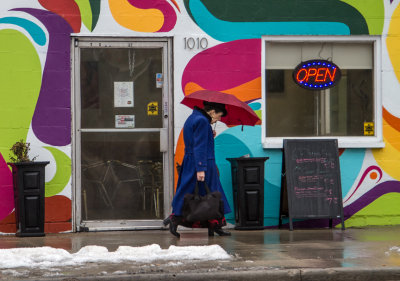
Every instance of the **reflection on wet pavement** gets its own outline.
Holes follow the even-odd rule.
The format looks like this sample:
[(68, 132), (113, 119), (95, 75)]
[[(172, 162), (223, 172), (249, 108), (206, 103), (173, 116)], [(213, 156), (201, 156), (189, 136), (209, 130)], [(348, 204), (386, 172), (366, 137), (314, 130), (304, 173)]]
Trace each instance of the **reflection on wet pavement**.
[[(231, 237), (208, 237), (206, 230), (186, 229), (181, 231), (181, 239), (177, 239), (168, 232), (161, 230), (77, 233), (49, 234), (44, 237), (20, 238), (13, 236), (0, 236), (0, 248), (40, 247), (45, 246), (64, 249), (70, 252), (76, 252), (84, 246), (95, 245), (107, 247), (109, 251), (114, 251), (120, 246), (143, 246), (153, 244), (159, 244), (164, 250), (172, 245), (180, 246), (205, 245), (218, 244), (235, 258), (229, 261), (209, 261), (204, 262), (188, 261), (177, 262), (163, 261), (151, 264), (135, 263), (113, 265), (107, 264), (90, 264), (76, 268), (62, 268), (64, 276), (80, 274), (86, 275), (102, 272), (108, 273), (118, 271), (141, 273), (158, 272), (200, 272), (234, 270), (317, 268), (358, 267), (387, 267), (400, 266), (400, 251), (390, 250), (391, 247), (400, 247), (400, 227), (378, 227), (374, 228), (352, 228), (344, 230), (336, 229), (279, 230), (233, 231)], [(7, 275), (7, 269), (0, 269), (0, 278)], [(21, 267), (20, 272), (27, 271)], [(53, 269), (53, 273), (57, 273), (57, 269)], [(44, 272), (36, 274), (50, 274)]]

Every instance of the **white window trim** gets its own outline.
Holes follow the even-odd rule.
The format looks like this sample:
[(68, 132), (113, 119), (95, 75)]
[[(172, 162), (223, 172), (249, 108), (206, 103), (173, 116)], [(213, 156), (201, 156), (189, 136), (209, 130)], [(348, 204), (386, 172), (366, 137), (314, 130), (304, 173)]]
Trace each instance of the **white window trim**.
[(382, 84), (381, 80), (382, 70), (381, 63), (382, 59), (381, 44), (381, 36), (375, 36), (365, 35), (361, 36), (311, 36), (269, 36), (262, 36), (261, 45), (261, 56), (262, 96), (261, 105), (263, 120), (266, 121), (266, 99), (265, 64), (265, 48), (266, 42), (333, 42), (344, 43), (367, 42), (373, 42), (374, 44), (374, 101), (375, 108), (374, 112), (375, 120), (375, 136), (345, 137), (338, 136), (332, 137), (266, 137), (266, 129), (265, 122), (263, 122), (261, 135), (263, 148), (283, 148), (283, 139), (338, 139), (338, 146), (341, 148), (381, 148), (385, 146), (383, 139), (382, 126)]

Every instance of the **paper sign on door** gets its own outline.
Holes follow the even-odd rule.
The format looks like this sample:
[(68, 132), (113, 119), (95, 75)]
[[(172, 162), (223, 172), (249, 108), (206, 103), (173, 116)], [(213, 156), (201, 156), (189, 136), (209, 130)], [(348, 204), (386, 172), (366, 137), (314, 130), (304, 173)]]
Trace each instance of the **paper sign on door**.
[(114, 82), (114, 107), (134, 107), (134, 82)]
[(115, 128), (134, 128), (135, 126), (135, 115), (115, 115)]

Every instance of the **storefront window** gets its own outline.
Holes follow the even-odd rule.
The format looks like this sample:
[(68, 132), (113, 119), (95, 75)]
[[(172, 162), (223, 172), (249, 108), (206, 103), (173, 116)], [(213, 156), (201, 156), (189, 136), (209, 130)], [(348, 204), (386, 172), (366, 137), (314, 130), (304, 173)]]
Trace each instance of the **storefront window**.
[[(380, 102), (379, 94), (376, 89), (379, 82), (377, 59), (376, 40), (305, 40), (295, 40), (283, 41), (266, 39), (264, 43), (264, 62), (265, 70), (263, 79), (264, 83), (265, 101), (264, 109), (265, 113), (264, 132), (267, 145), (271, 142), (280, 143), (283, 138), (339, 138), (339, 143), (345, 148), (347, 142), (355, 142), (354, 137), (362, 138), (364, 143), (370, 143), (365, 146), (380, 146), (381, 135), (379, 121), (381, 120), (379, 106)], [(330, 71), (325, 67), (331, 62), (338, 68)], [(303, 65), (306, 61), (311, 62), (311, 66)], [(330, 81), (335, 78), (334, 84)]]

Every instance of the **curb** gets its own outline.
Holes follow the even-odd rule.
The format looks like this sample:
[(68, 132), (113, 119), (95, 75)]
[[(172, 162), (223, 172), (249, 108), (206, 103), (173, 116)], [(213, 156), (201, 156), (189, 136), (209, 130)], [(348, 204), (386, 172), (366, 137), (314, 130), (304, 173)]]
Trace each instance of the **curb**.
[(63, 281), (103, 281), (110, 280), (132, 281), (130, 280), (141, 281), (168, 280), (185, 281), (208, 281), (213, 280), (240, 281), (244, 280), (255, 281), (318, 281), (322, 280), (327, 281), (346, 281), (350, 280), (359, 281), (393, 281), (400, 280), (400, 267), (380, 268), (358, 267), (352, 268), (342, 268), (312, 269), (306, 268), (298, 269), (276, 270), (239, 271), (229, 271), (206, 273), (199, 273), (195, 272), (187, 273), (178, 273), (174, 274), (170, 273), (154, 274), (139, 274), (123, 275), (103, 276), (71, 277), (44, 279), (34, 279), (40, 281), (52, 281), (56, 280)]

